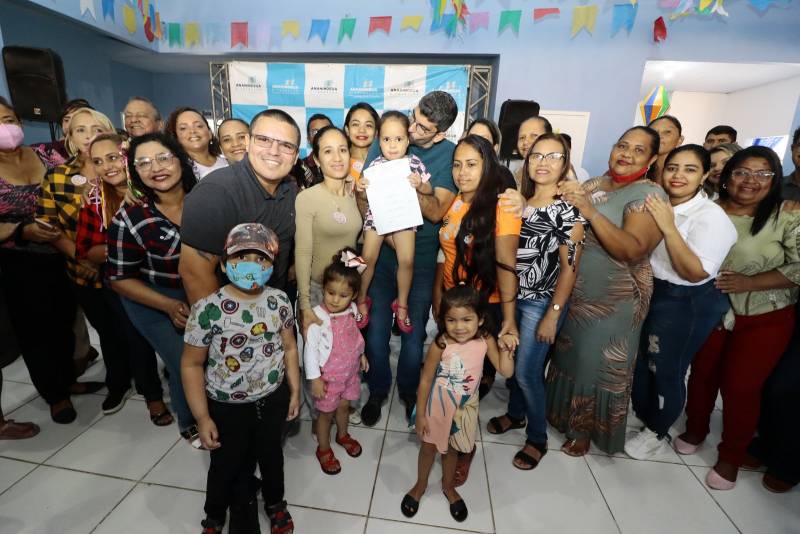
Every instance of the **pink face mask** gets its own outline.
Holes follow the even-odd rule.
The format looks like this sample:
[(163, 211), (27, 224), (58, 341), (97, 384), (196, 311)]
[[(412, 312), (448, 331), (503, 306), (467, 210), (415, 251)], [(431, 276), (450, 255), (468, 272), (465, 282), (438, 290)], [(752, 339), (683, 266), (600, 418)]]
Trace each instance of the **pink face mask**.
[(16, 124), (0, 124), (0, 150), (13, 150), (19, 147), (23, 143), (24, 135), (22, 128)]

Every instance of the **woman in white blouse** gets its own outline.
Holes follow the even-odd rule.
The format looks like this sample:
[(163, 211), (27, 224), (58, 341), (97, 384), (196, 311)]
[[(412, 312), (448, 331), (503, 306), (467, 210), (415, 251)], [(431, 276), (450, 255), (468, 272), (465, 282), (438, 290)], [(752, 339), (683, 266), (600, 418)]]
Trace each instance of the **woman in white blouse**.
[(650, 260), (654, 278), (654, 290), (648, 316), (643, 327), (639, 355), (635, 367), (632, 395), (633, 409), (644, 424), (643, 429), (625, 443), (625, 452), (635, 459), (649, 459), (668, 451), (671, 439), (668, 432), (682, 411), (686, 399), (685, 376), (693, 357), (730, 306), (727, 297), (714, 287), (714, 280), (721, 265), (737, 238), (736, 229), (721, 207), (709, 200), (702, 190), (710, 169), (710, 155), (702, 146), (690, 144), (672, 150), (665, 160), (662, 183), (669, 197), (669, 204), (657, 197), (648, 197), (646, 206), (665, 237), (652, 253)]
[(192, 161), (194, 174), (198, 181), (213, 171), (228, 166), (228, 162), (222, 154), (218, 141), (211, 130), (207, 121), (200, 111), (189, 107), (179, 107), (171, 113), (167, 121), (166, 132), (178, 141), (190, 157)]

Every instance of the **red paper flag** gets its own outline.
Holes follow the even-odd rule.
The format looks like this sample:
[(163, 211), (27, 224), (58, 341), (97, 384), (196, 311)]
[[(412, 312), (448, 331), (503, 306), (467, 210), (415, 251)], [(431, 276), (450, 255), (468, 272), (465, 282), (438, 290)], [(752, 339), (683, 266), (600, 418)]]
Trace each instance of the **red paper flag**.
[(553, 15), (560, 14), (560, 8), (535, 8), (533, 14), (534, 21), (538, 21), (543, 18), (549, 15)]
[(663, 16), (661, 16), (656, 19), (654, 23), (653, 36), (654, 41), (657, 42), (664, 41), (667, 37), (667, 30)]
[(368, 35), (370, 35), (376, 31), (381, 30), (388, 34), (390, 33), (392, 20), (392, 16), (379, 16), (375, 17), (370, 17), (370, 22), (368, 30)]
[(241, 43), (244, 47), (248, 47), (249, 43), (248, 26), (248, 22), (231, 22), (231, 46), (232, 48)]
[(155, 38), (155, 35), (152, 28), (153, 22), (152, 18), (148, 16), (146, 19), (144, 26), (144, 32), (148, 41), (149, 42), (153, 42)]

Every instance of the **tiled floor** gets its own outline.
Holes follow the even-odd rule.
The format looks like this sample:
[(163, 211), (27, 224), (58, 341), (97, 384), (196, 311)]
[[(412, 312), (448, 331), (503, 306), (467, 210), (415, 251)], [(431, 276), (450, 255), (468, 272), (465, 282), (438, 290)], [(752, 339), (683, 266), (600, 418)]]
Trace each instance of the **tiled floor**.
[[(511, 458), (524, 439), (521, 430), (496, 437), (482, 430), (469, 480), (462, 490), (471, 515), (462, 525), (452, 521), (438, 486), (441, 471), (436, 465), (418, 515), (411, 521), (400, 515), (399, 502), (416, 477), (417, 439), (404, 422), (403, 412), (395, 393), (376, 428), (352, 428), (352, 434), (363, 443), (365, 453), (357, 460), (338, 453), (343, 469), (338, 477), (323, 475), (315, 458), (309, 420), (303, 419), (300, 435), (289, 439), (285, 448), (286, 495), (299, 533), (352, 534), (541, 533), (726, 533), (783, 534), (800, 533), (800, 488), (780, 497), (762, 489), (760, 472), (743, 472), (733, 492), (710, 492), (702, 482), (718, 441), (722, 415), (718, 410), (711, 421), (714, 435), (699, 453), (685, 458), (671, 452), (650, 463), (595, 453), (575, 460), (557, 451), (564, 438), (550, 428), (550, 452), (535, 472), (522, 472), (511, 466)], [(134, 396), (120, 413), (104, 417), (100, 411), (101, 394), (74, 398), (79, 415), (77, 422), (65, 426), (52, 424), (46, 404), (39, 398), (20, 359), (4, 370), (3, 407), (11, 418), (36, 421), (43, 429), (35, 439), (0, 443), (0, 534), (63, 534), (194, 533), (200, 530), (208, 456), (179, 440), (175, 426), (159, 429), (149, 422), (143, 400)], [(504, 411), (507, 391), (500, 383), (481, 405), (481, 424)], [(103, 376), (101, 362), (86, 372), (92, 378)], [(262, 511), (262, 532), (269, 532)]]

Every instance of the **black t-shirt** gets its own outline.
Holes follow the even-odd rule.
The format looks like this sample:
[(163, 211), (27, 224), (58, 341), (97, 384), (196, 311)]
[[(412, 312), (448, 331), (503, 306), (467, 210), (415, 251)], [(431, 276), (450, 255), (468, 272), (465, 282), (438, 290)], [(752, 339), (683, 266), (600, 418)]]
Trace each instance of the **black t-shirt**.
[(295, 231), (295, 201), (298, 190), (296, 183), (289, 177), (280, 183), (273, 196), (268, 194), (259, 181), (247, 158), (241, 161), (212, 172), (196, 185), (186, 198), (184, 204), (181, 231), (181, 242), (191, 247), (218, 256), (222, 255), (228, 233), (236, 224), (253, 222), (260, 223), (273, 230), (279, 238), (279, 251), (269, 285), (282, 290), (286, 287), (287, 273), (292, 257), (292, 248)]

